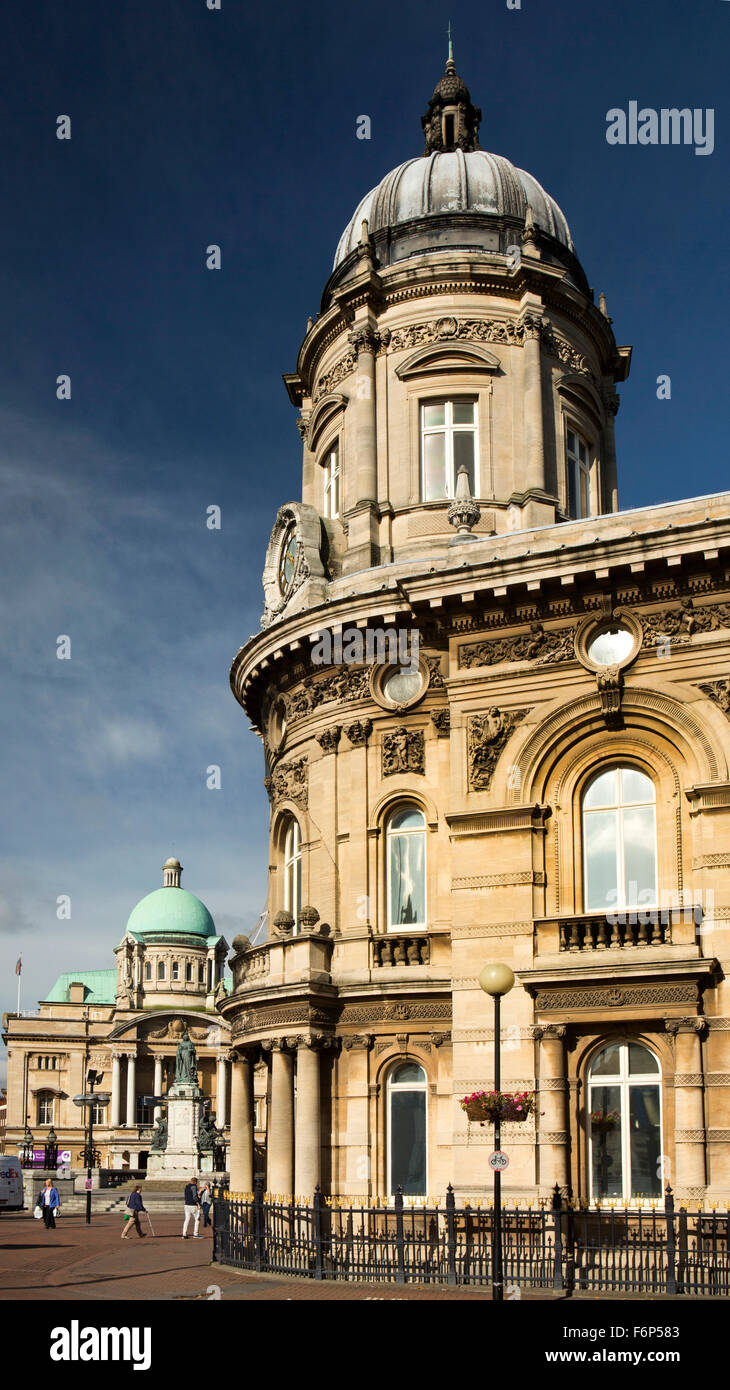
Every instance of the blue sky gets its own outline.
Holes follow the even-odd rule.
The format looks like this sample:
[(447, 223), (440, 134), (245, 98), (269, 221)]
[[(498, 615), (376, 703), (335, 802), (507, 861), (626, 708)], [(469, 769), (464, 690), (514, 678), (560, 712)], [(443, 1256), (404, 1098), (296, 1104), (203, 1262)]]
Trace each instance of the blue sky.
[[(504, 2), (344, 6), (340, 3), (259, 7), (228, 0), (214, 13), (200, 0), (121, 1), (113, 6), (33, 0), (4, 14), (7, 72), (0, 98), (3, 139), (0, 240), (0, 478), (2, 488), (0, 613), (5, 661), (0, 708), (3, 779), (0, 840), (0, 1009), (15, 1007), (15, 956), (24, 952), (23, 1004), (30, 1008), (63, 969), (108, 967), (133, 904), (161, 882), (160, 865), (172, 850), (185, 864), (184, 884), (204, 899), (227, 938), (251, 926), (266, 897), (267, 815), (261, 746), (228, 690), (228, 667), (238, 647), (259, 627), (263, 554), (278, 505), (299, 493), (300, 442), (280, 374), (293, 368), (308, 314), (316, 314), (339, 235), (361, 196), (392, 167), (422, 150), (420, 117), (444, 65), (446, 20), (452, 20), (457, 68), (484, 114), (480, 143), (532, 172), (564, 208), (590, 284), (606, 293), (617, 339), (636, 350), (616, 427), (623, 507), (721, 490), (727, 486), (728, 108), (729, 0), (589, 4), (568, 0), (524, 0), (517, 11)], [(686, 147), (609, 147), (605, 113), (632, 100), (649, 107), (688, 106), (715, 111), (715, 151), (707, 158)], [(222, 247), (222, 271), (206, 271), (203, 253), (210, 242)], [(71, 115), (72, 141), (55, 139), (57, 115)], [(58, 374), (71, 375), (72, 400), (55, 399)], [(206, 507), (222, 507), (221, 532), (206, 530)], [(71, 636), (72, 661), (56, 660), (58, 634)], [(354, 138), (360, 114), (372, 118), (371, 141)], [(206, 790), (205, 769), (220, 765), (222, 789)], [(672, 378), (672, 400), (657, 401), (656, 378)], [(71, 896), (71, 921), (55, 918), (60, 893)]]

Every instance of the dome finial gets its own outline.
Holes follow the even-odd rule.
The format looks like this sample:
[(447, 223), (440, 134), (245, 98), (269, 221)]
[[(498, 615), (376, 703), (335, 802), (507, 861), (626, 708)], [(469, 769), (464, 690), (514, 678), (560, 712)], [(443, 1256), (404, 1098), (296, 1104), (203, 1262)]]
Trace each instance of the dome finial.
[(182, 871), (182, 866), (176, 858), (170, 856), (163, 866), (163, 886), (180, 888), (180, 879)]
[(448, 26), (448, 54), (446, 67), (447, 71), (455, 71), (452, 39), (451, 22), (449, 19)]

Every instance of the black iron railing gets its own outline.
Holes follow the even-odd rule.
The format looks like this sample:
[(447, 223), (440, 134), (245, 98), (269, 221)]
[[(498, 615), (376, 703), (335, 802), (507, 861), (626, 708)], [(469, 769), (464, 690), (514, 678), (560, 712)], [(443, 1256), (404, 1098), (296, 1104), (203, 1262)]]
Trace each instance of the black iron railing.
[[(345, 1205), (316, 1191), (311, 1204), (266, 1196), (259, 1181), (253, 1194), (243, 1197), (217, 1192), (214, 1203), (214, 1259), (244, 1269), (322, 1279), (426, 1284), (489, 1285), (493, 1274), (494, 1212), (487, 1207), (457, 1206), (451, 1186), (444, 1204), (411, 1204), (399, 1191), (391, 1205)], [(575, 1290), (616, 1291), (635, 1293), (730, 1295), (730, 1213), (676, 1211), (672, 1192), (668, 1187), (663, 1209), (579, 1209), (565, 1202), (556, 1190), (551, 1204), (525, 1209), (505, 1208), (502, 1217), (503, 1261), (506, 1297), (527, 1287), (569, 1293)]]

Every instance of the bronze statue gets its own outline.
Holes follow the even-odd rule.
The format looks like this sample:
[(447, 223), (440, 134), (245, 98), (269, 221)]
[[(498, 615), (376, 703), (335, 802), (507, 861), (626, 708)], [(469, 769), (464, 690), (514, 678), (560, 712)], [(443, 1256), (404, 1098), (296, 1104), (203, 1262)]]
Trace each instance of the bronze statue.
[(197, 1064), (196, 1049), (186, 1030), (177, 1046), (175, 1066), (175, 1083), (181, 1083), (197, 1085), (198, 1080), (197, 1073)]
[(168, 1124), (166, 1119), (161, 1116), (156, 1122), (150, 1147), (150, 1152), (157, 1153), (161, 1153), (166, 1151), (168, 1139)]

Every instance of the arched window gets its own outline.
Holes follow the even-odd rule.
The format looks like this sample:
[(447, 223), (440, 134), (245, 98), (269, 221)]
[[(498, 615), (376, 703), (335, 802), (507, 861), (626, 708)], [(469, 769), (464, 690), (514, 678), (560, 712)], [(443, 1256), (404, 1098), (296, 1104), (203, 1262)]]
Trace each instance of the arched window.
[(650, 778), (635, 768), (618, 766), (598, 774), (590, 783), (584, 794), (582, 810), (584, 882), (584, 910), (589, 912), (642, 905), (656, 906), (657, 897), (657, 852), (655, 790)]
[(417, 1062), (407, 1061), (396, 1064), (389, 1074), (387, 1081), (387, 1138), (388, 1192), (394, 1196), (399, 1186), (405, 1195), (425, 1195), (427, 1191), (427, 1079), (423, 1069)]
[(202, 962), (198, 962), (198, 984), (203, 986), (205, 977), (204, 974), (204, 966)]
[(287, 825), (284, 843), (284, 909), (294, 917), (294, 931), (297, 933), (301, 908), (302, 878), (302, 864), (301, 831), (298, 821), (292, 817)]
[(591, 1063), (588, 1079), (588, 1123), (590, 1158), (590, 1198), (593, 1202), (615, 1197), (625, 1201), (640, 1197), (656, 1198), (662, 1195), (661, 1076), (658, 1059), (642, 1044), (627, 1041), (612, 1043), (601, 1050)]
[(386, 833), (387, 879), (387, 926), (389, 931), (399, 931), (405, 927), (421, 930), (426, 929), (426, 824), (424, 815), (418, 806), (410, 804), (398, 807), (388, 819)]
[(337, 441), (328, 451), (323, 461), (323, 513), (326, 518), (331, 519), (338, 518), (340, 514), (340, 478), (339, 445)]
[(146, 961), (144, 969), (145, 979), (147, 982), (152, 980), (152, 961)]
[(193, 983), (193, 966), (192, 962), (188, 961), (185, 967), (185, 977), (187, 983)]
[(165, 980), (166, 971), (165, 970), (165, 962), (161, 960), (158, 962), (157, 973), (157, 977), (159, 981)]
[(180, 977), (180, 965), (178, 961), (173, 961), (172, 966), (172, 977), (173, 981), (179, 981)]

